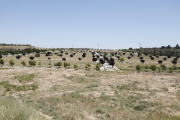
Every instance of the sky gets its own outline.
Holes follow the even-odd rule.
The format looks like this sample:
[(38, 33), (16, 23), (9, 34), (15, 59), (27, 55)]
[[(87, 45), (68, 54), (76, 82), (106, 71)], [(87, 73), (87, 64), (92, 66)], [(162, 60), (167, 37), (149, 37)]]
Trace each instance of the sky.
[(173, 47), (177, 44), (180, 44), (180, 0), (0, 0), (0, 43), (26, 44), (30, 44), (37, 47), (60, 48), (92, 48), (107, 49), (127, 49), (131, 47), (133, 48), (144, 47), (158, 47), (170, 45)]

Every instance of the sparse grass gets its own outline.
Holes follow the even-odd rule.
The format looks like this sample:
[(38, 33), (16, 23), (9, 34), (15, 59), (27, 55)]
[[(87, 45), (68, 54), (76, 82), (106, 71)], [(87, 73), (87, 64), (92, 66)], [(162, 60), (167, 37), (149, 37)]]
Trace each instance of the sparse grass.
[(34, 110), (31, 106), (28, 106), (21, 102), (22, 103), (15, 101), (17, 100), (6, 98), (1, 98), (0, 103), (0, 119), (3, 120), (46, 120), (46, 118), (44, 116), (40, 115), (40, 113), (39, 112)]
[[(0, 86), (0, 93), (4, 95), (13, 95), (25, 102), (38, 110), (42, 110), (43, 113), (47, 115), (52, 116), (56, 119), (97, 119), (120, 120), (118, 119), (127, 120), (133, 119), (142, 120), (140, 119), (147, 120), (151, 119), (158, 120), (168, 120), (179, 119), (180, 103), (179, 105), (180, 97), (180, 88), (178, 83), (179, 77), (178, 70), (173, 70), (173, 73), (168, 73), (168, 70), (164, 70), (160, 73), (157, 71), (152, 71), (149, 67), (152, 65), (161, 66), (156, 63), (158, 59), (162, 59), (162, 57), (154, 59), (154, 61), (148, 60), (146, 56), (144, 57), (146, 61), (143, 65), (139, 62), (139, 58), (135, 56), (130, 60), (126, 59), (122, 62), (116, 60), (116, 66), (120, 68), (120, 71), (93, 71), (97, 64), (91, 60), (91, 53), (87, 53), (87, 57), (80, 61), (78, 61), (78, 57), (83, 53), (78, 53), (72, 58), (64, 54), (62, 55), (67, 59), (66, 62), (71, 64), (70, 68), (74, 68), (75, 63), (77, 65), (79, 70), (75, 71), (59, 69), (57, 70), (33, 69), (33, 71), (26, 69), (12, 69), (1, 72), (0, 80), (3, 80)], [(40, 76), (34, 79), (35, 75), (31, 80), (28, 79), (17, 82), (20, 78), (24, 78), (18, 73), (22, 73), (25, 71), (27, 76), (29, 73)], [(36, 58), (37, 62), (41, 62), (41, 67), (48, 67), (49, 61), (45, 62), (42, 60), (48, 58), (41, 53), (41, 57)], [(58, 62), (64, 63), (60, 57), (55, 55), (50, 57), (52, 65)], [(140, 73), (136, 73), (135, 65), (141, 64), (142, 69)], [(89, 62), (90, 64), (91, 71), (85, 71), (79, 69), (85, 69), (85, 67)], [(29, 91), (26, 85), (29, 82), (34, 82), (37, 83), (29, 87)], [(172, 64), (167, 63), (172, 61), (169, 59), (165, 63), (168, 69)], [(11, 58), (5, 58), (5, 65), (9, 60)], [(28, 61), (27, 57), (22, 57), (22, 60)], [(11, 79), (12, 78), (18, 75), (17, 80)], [(1, 92), (4, 90), (9, 90), (9, 92)], [(14, 58), (16, 65), (18, 61)], [(128, 58), (126, 54), (123, 58)], [(16, 95), (21, 93), (25, 93), (22, 95)], [(64, 69), (64, 66), (59, 67)]]
[(39, 86), (35, 84), (27, 85), (23, 85), (21, 86), (17, 85), (13, 85), (8, 82), (9, 81), (1, 81), (0, 84), (1, 85), (7, 90), (5, 92), (16, 90), (14, 91), (23, 91), (32, 90), (36, 90), (38, 87)]
[(34, 74), (26, 74), (28, 75), (16, 76), (15, 75), (14, 79), (18, 79), (20, 81), (18, 82), (28, 81), (32, 80), (35, 76)]

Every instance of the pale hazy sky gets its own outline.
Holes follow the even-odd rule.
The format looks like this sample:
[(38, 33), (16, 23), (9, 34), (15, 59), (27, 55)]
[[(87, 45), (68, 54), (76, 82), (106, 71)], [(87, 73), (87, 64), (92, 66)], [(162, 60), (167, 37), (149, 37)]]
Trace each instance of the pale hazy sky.
[(180, 0), (0, 0), (0, 43), (29, 44), (39, 47), (46, 47), (67, 48), (74, 47), (87, 48), (97, 48), (99, 42), (99, 48), (120, 49), (132, 47), (139, 47), (139, 43), (141, 42), (142, 47), (157, 47), (170, 45), (173, 46), (180, 43)]

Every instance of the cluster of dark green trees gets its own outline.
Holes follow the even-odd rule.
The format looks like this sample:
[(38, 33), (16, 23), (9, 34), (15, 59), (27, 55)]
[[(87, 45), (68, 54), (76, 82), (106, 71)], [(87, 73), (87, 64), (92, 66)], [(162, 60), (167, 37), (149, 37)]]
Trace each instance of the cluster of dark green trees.
[(32, 46), (29, 44), (10, 44), (0, 43), (0, 46)]
[(11, 50), (7, 49), (3, 50), (0, 50), (0, 54), (4, 55), (8, 55), (8, 53), (13, 54), (11, 55), (18, 54), (24, 54), (36, 52), (37, 53), (42, 52), (46, 52), (47, 50), (38, 49), (32, 48), (33, 49), (29, 48), (26, 48), (28, 49), (18, 50)]
[(135, 49), (129, 48), (129, 50), (125, 50), (125, 49), (121, 51), (127, 52), (130, 52), (135, 53), (133, 52), (138, 52), (138, 54), (152, 55), (155, 56), (172, 56), (176, 57), (179, 56), (180, 58), (180, 46), (178, 44), (174, 47), (169, 46), (171, 45), (165, 46), (163, 46), (159, 48), (142, 48), (142, 47), (139, 49)]

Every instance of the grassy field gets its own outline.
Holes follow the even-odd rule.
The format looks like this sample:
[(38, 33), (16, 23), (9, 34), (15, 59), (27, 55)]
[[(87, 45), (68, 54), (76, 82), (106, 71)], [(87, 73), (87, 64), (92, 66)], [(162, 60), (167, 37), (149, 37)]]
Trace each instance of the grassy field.
[[(22, 68), (8, 67), (10, 68), (0, 68), (0, 119), (15, 120), (27, 119), (28, 120), (39, 120), (43, 119), (54, 120), (113, 120), (180, 120), (180, 84), (179, 80), (180, 77), (179, 70), (176, 70), (171, 73), (167, 70), (156, 71), (152, 71), (143, 67), (141, 71), (137, 72), (135, 68), (139, 63), (142, 66), (149, 65), (147, 66), (153, 65), (160, 66), (157, 62), (158, 60), (162, 60), (162, 57), (157, 58), (153, 61), (144, 56), (145, 63), (141, 64), (138, 57), (136, 55), (131, 59), (126, 59), (129, 55), (128, 52), (125, 56), (121, 56), (126, 60), (122, 62), (115, 58), (116, 66), (121, 70), (115, 71), (94, 71), (96, 62), (92, 62), (92, 56), (90, 52), (87, 53), (87, 57), (80, 62), (77, 58), (81, 57), (82, 53), (78, 53), (72, 58), (68, 56), (73, 53), (69, 51), (69, 55), (62, 55), (68, 60), (65, 62), (70, 62), (71, 64), (70, 68), (73, 68), (74, 64), (78, 64), (78, 67), (84, 69), (87, 63), (91, 64), (91, 70), (64, 70), (60, 69), (54, 70), (50, 69)], [(38, 67), (54, 67), (54, 63), (59, 62), (63, 62), (61, 57), (56, 55), (50, 56), (52, 60), (48, 60), (48, 57), (41, 53), (41, 57), (35, 57), (35, 58)], [(23, 66), (20, 64), (23, 59), (28, 64), (30, 54), (18, 60), (14, 57), (4, 57), (5, 65), (9, 65), (8, 61), (11, 59), (15, 59), (15, 66)], [(173, 57), (164, 62), (167, 67), (172, 66), (171, 61)], [(38, 65), (39, 61), (42, 65)], [(175, 66), (179, 67), (179, 63)]]

